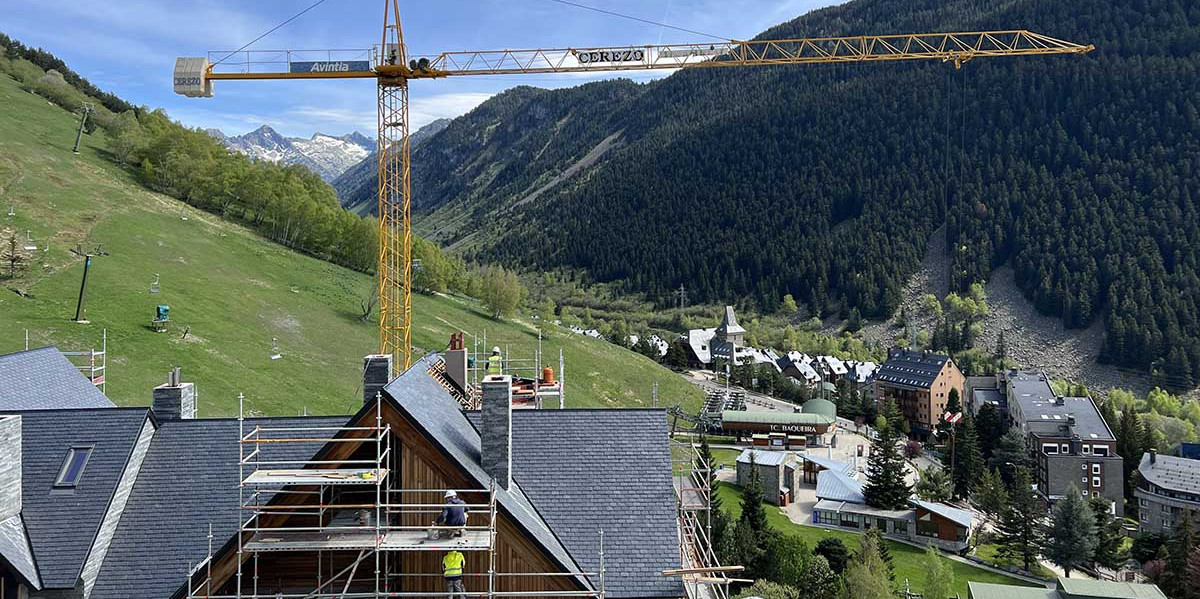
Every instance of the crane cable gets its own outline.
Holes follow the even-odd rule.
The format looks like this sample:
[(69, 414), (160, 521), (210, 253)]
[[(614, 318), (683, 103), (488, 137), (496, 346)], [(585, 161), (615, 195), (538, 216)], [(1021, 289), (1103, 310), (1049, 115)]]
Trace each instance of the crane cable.
[(222, 62), (245, 49), (251, 45), (262, 39), (327, 1), (328, 0), (319, 0), (314, 3), (250, 41), (239, 48), (231, 52), (213, 64), (213, 66), (221, 64)]
[(688, 33), (721, 40), (726, 42), (734, 38), (727, 36), (720, 36), (659, 22), (587, 5), (567, 0), (547, 0), (547, 1), (592, 11), (608, 15), (627, 19), (647, 24), (676, 30)]

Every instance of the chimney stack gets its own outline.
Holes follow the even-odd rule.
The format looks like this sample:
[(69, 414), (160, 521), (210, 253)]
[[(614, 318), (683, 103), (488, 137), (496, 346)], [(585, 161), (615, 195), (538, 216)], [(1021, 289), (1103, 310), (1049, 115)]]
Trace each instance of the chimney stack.
[(0, 416), (0, 522), (21, 512), (22, 506), (22, 456), (21, 415), (11, 415), (9, 416)]
[(393, 378), (393, 363), (391, 354), (366, 355), (363, 360), (363, 398), (364, 404), (372, 402), (378, 394)]
[(1153, 448), (1149, 450), (1149, 461), (1152, 465), (1156, 463), (1157, 454), (1157, 450)]
[(444, 358), (448, 378), (456, 384), (461, 391), (467, 391), (468, 362), (463, 333), (459, 332), (452, 334), (449, 347)]
[(483, 468), (491, 478), (495, 479), (500, 487), (507, 490), (511, 486), (512, 454), (512, 378), (508, 375), (488, 375), (482, 380), (481, 459)]
[(159, 420), (194, 419), (196, 413), (195, 390), (194, 383), (182, 383), (181, 368), (177, 366), (169, 372), (167, 383), (154, 388), (153, 395), (152, 411)]

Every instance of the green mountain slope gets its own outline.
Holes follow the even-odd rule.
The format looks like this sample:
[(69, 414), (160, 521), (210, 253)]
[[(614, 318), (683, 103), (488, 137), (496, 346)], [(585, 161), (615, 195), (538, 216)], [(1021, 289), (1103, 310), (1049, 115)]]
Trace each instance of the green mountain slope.
[(893, 312), (932, 232), (946, 221), (956, 290), (986, 279), (999, 265), (1012, 264), (1018, 285), (1040, 311), (1076, 328), (1104, 318), (1107, 336), (1102, 359), (1124, 366), (1158, 370), (1177, 382), (1200, 378), (1200, 212), (1195, 207), (1200, 149), (1200, 6), (1178, 0), (1104, 1), (857, 0), (809, 14), (764, 33), (763, 37), (1025, 28), (1097, 47), (1089, 56), (977, 59), (958, 71), (943, 63), (859, 64), (682, 71), (652, 84), (604, 83), (567, 90), (508, 92), (456, 121), (414, 155), (414, 201), (423, 233), (479, 256), (541, 267), (584, 268), (598, 281), (614, 281), (667, 303), (680, 283), (698, 301), (721, 302), (748, 297), (770, 312), (787, 292), (815, 311), (876, 317)]
[[(121, 405), (149, 404), (150, 389), (163, 381), (170, 366), (182, 365), (185, 379), (199, 385), (201, 414), (212, 416), (236, 413), (237, 393), (246, 393), (248, 408), (264, 414), (343, 413), (358, 405), (361, 357), (375, 349), (375, 326), (358, 321), (359, 299), (368, 295), (373, 283), (371, 277), (289, 251), (246, 230), (160, 194), (145, 191), (106, 158), (100, 136), (85, 136), (80, 155), (70, 153), (76, 123), (74, 116), (21, 89), (9, 77), (0, 76), (0, 230), (15, 229), (24, 240), (26, 229), (40, 247), (30, 268), (12, 280), (0, 278), (0, 353), (23, 349), (26, 330), (34, 347), (52, 343), (70, 350), (99, 347), (102, 329), (109, 331), (108, 394)], [(698, 392), (680, 378), (643, 357), (600, 341), (556, 334), (544, 343), (547, 356), (564, 349), (569, 406), (632, 406), (648, 404), (652, 383), (659, 380), (662, 402), (698, 405)], [(441, 350), (454, 330), (488, 334), (488, 342), (532, 355), (537, 330), (525, 323), (494, 322), (474, 301), (461, 298), (416, 296), (414, 345)], [(89, 249), (99, 245), (110, 255), (95, 258), (88, 282), (87, 326), (71, 322), (83, 267), (80, 259), (68, 251), (78, 243)], [(173, 327), (169, 333), (153, 333), (147, 326), (158, 303), (170, 304)], [(276, 338), (284, 358), (271, 361), (272, 338)], [(161, 294), (148, 293), (156, 272), (161, 276)]]

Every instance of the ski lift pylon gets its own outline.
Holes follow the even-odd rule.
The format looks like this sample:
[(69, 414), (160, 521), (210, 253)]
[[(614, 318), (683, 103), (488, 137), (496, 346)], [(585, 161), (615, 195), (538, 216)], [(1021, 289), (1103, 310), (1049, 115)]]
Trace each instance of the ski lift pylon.
[(281, 353), (278, 345), (277, 338), (273, 337), (272, 340), (272, 346), (270, 356), (270, 360), (277, 360), (283, 357)]

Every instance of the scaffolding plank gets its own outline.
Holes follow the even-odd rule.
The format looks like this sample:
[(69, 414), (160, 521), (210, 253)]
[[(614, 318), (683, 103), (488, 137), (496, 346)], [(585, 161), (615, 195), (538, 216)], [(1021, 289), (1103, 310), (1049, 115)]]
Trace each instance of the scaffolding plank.
[(254, 471), (245, 478), (244, 483), (250, 485), (280, 485), (295, 484), (330, 485), (371, 484), (387, 476), (389, 470), (370, 468), (366, 469), (263, 469)]
[[(330, 531), (286, 531), (256, 532), (243, 546), (246, 551), (301, 551), (324, 550), (355, 550), (372, 549), (376, 547), (374, 530), (336, 532)], [(467, 530), (461, 537), (433, 540), (427, 539), (425, 531), (413, 530), (391, 531), (383, 532), (379, 545), (380, 550), (389, 551), (485, 551), (489, 549), (490, 533), (484, 530)]]

